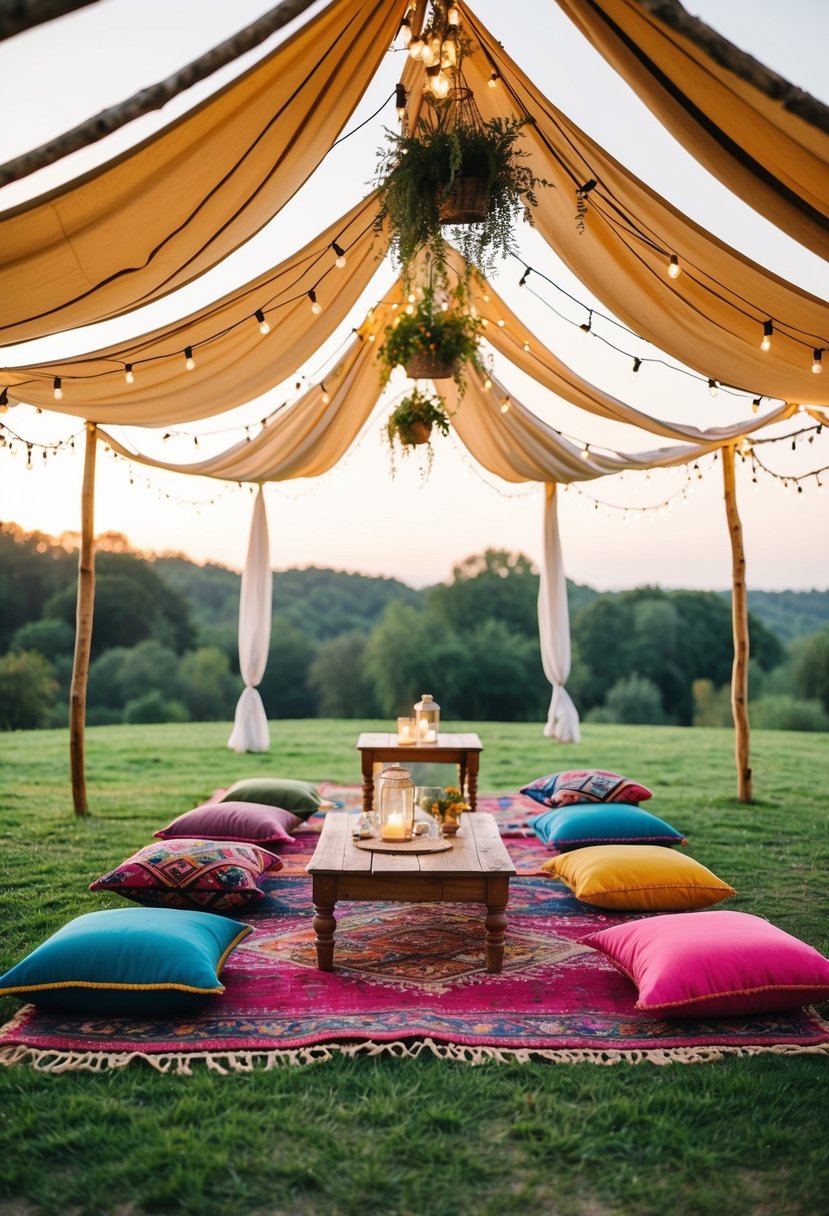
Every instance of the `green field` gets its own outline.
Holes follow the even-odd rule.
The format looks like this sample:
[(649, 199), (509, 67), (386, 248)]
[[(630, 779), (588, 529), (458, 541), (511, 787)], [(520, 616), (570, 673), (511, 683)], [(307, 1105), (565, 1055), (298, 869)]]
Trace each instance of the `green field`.
[[(723, 1216), (817, 1216), (829, 1188), (829, 1055), (758, 1056), (694, 1065), (487, 1064), (477, 1067), (435, 1060), (341, 1059), (309, 1067), (283, 1066), (224, 1076), (197, 1065), (191, 1076), (163, 1076), (141, 1063), (113, 1073), (39, 1073), (27, 1065), (0, 1068), (0, 1215), (5, 1216), (170, 1213), (318, 1214), (488, 1216), (534, 1211), (557, 1216)], [(272, 750), (264, 756), (237, 756), (227, 750), (228, 723), (96, 728), (87, 733), (87, 773), (92, 816), (79, 820), (72, 813), (66, 731), (0, 735), (0, 972), (74, 915), (115, 904), (87, 891), (88, 882), (150, 839), (158, 825), (236, 778), (266, 773), (358, 784), (357, 732), (389, 724), (316, 720), (272, 723)], [(652, 810), (688, 833), (694, 855), (739, 890), (728, 907), (762, 915), (829, 955), (829, 797), (829, 744), (823, 735), (755, 731), (751, 744), (756, 802), (738, 804), (731, 732), (674, 728), (587, 726), (580, 746), (557, 747), (542, 737), (539, 725), (453, 722), (452, 728), (477, 730), (484, 743), (479, 789), (505, 792), (556, 768), (603, 766), (637, 778), (653, 789)], [(20, 1007), (15, 999), (0, 1000), (3, 1021)]]

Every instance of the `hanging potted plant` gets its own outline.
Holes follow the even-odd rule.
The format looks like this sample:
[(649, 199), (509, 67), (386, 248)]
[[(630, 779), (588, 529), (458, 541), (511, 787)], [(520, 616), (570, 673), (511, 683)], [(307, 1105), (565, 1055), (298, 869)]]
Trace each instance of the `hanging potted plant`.
[[(425, 248), (442, 281), (446, 281), (446, 225), (455, 225), (448, 233), (469, 264), (485, 275), (494, 271), (496, 258), (514, 253), (513, 226), (519, 215), (532, 222), (528, 208), (537, 205), (537, 187), (549, 184), (534, 175), (519, 144), (521, 129), (530, 120), (497, 118), (483, 121), (469, 94), (468, 99), (453, 97), (446, 106), (433, 102), (429, 116), (420, 119), (413, 133), (388, 133), (386, 146), (379, 155), (378, 191), (381, 210), (379, 223), (388, 222), (392, 236), (392, 251), (406, 279), (414, 256)], [(461, 86), (458, 93), (470, 92)]]
[(423, 392), (415, 386), (398, 404), (386, 422), (386, 434), (392, 461), (392, 475), (395, 470), (395, 451), (398, 444), (405, 456), (412, 448), (425, 445), (427, 450), (426, 472), (431, 471), (433, 452), (430, 440), (434, 428), (444, 435), (448, 435), (450, 420), (442, 399), (438, 396)]
[(466, 387), (465, 368), (469, 362), (480, 371), (482, 367), (478, 344), (482, 327), (480, 318), (463, 309), (456, 297), (455, 306), (444, 309), (436, 303), (434, 289), (426, 288), (411, 312), (402, 312), (385, 330), (384, 341), (378, 353), (381, 364), (381, 383), (385, 384), (396, 366), (402, 365), (411, 379), (434, 379), (454, 378), (461, 395)]

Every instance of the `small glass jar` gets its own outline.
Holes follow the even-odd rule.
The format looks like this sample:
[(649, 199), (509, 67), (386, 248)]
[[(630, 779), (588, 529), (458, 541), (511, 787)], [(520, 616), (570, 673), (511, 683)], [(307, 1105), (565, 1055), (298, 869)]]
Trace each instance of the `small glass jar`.
[(397, 717), (397, 742), (398, 746), (407, 746), (416, 744), (416, 725), (414, 717)]
[(377, 782), (377, 797), (379, 813), (380, 838), (384, 841), (410, 841), (413, 836), (414, 814), (414, 785), (407, 770), (398, 766), (391, 766), (380, 773)]
[(433, 699), (432, 694), (422, 694), (421, 700), (414, 705), (416, 738), (419, 744), (437, 744), (439, 735), (440, 707)]

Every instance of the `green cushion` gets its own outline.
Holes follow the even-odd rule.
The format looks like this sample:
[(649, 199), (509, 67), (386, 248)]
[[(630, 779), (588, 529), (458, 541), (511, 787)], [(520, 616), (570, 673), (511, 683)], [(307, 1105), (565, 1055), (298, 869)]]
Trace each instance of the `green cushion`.
[(127, 1014), (177, 1012), (192, 1008), (205, 998), (225, 991), (218, 977), (229, 954), (253, 929), (248, 925), (211, 913), (178, 909), (138, 907), (97, 911), (71, 920), (0, 978), (0, 995), (14, 994), (44, 1008)]
[(293, 779), (269, 777), (243, 779), (234, 783), (220, 801), (252, 802), (279, 807), (305, 819), (321, 808), (323, 801), (315, 786), (309, 782)]

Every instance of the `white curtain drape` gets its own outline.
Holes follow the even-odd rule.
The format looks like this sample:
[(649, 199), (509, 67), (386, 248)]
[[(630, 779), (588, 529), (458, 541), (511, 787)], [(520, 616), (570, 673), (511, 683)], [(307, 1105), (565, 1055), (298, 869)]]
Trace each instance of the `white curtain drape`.
[(545, 674), (552, 686), (552, 695), (544, 735), (561, 743), (578, 743), (580, 739), (579, 717), (575, 706), (564, 686), (570, 673), (571, 655), (568, 602), (557, 516), (557, 486), (553, 483), (546, 483), (545, 490), (542, 560), (538, 601), (538, 621), (542, 663)]
[(269, 729), (263, 703), (257, 688), (264, 674), (268, 658), (272, 613), (272, 579), (266, 509), (263, 488), (260, 484), (254, 507), (246, 562), (241, 581), (239, 628), (238, 636), (240, 669), (245, 686), (236, 707), (233, 730), (227, 746), (237, 752), (259, 752), (269, 749)]

